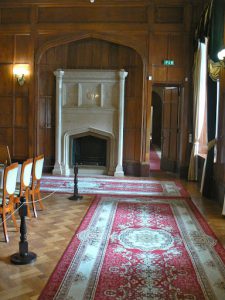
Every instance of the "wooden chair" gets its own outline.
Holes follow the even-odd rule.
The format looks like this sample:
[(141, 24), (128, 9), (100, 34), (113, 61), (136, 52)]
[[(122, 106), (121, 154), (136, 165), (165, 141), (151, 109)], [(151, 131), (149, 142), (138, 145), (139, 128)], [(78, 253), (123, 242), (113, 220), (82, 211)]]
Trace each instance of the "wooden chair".
[(16, 187), (16, 196), (14, 200), (14, 201), (16, 204), (20, 203), (20, 197), (23, 196), (25, 197), (27, 205), (27, 216), (30, 217), (31, 217), (31, 215), (29, 205), (29, 190), (30, 186), (32, 169), (33, 163), (33, 158), (30, 158), (23, 162), (21, 169), (20, 180)]
[(29, 193), (31, 196), (32, 204), (33, 208), (34, 216), (37, 217), (36, 207), (35, 200), (35, 195), (39, 196), (38, 197), (38, 201), (41, 209), (43, 210), (44, 208), (43, 204), (41, 200), (40, 189), (40, 182), (42, 175), (43, 168), (44, 162), (44, 155), (41, 155), (34, 158), (32, 173), (32, 181)]
[(5, 166), (7, 166), (11, 164), (11, 159), (9, 149), (10, 148), (6, 145), (0, 144), (0, 188), (3, 188), (3, 182), (4, 170)]
[(7, 243), (9, 240), (7, 230), (6, 218), (7, 214), (11, 214), (12, 219), (14, 223), (14, 226), (18, 232), (18, 228), (16, 220), (14, 213), (14, 195), (16, 187), (16, 181), (18, 169), (18, 163), (14, 163), (9, 166), (5, 167), (4, 173), (3, 184), (3, 189), (1, 190), (0, 203), (0, 213), (2, 220), (3, 229), (5, 240)]
[(0, 164), (5, 165), (6, 165), (6, 166), (11, 164), (11, 158), (9, 150), (9, 147), (6, 145), (0, 145)]

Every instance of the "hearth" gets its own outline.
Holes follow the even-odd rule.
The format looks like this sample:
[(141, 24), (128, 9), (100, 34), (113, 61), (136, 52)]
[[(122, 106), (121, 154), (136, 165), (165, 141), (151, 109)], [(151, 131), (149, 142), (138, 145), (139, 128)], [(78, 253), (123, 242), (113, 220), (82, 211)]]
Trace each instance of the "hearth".
[(104, 139), (96, 137), (89, 135), (85, 136), (79, 137), (71, 137), (71, 165), (74, 166), (76, 162), (79, 166), (102, 166), (106, 167), (107, 149), (107, 143), (106, 139)]

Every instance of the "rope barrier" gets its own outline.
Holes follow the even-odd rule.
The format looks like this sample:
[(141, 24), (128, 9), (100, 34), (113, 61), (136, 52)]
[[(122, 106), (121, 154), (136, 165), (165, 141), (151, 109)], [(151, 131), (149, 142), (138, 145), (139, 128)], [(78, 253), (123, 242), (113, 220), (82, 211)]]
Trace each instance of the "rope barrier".
[(58, 191), (54, 191), (52, 192), (48, 195), (43, 198), (35, 200), (34, 202), (32, 201), (30, 201), (23, 203), (12, 212), (14, 213), (9, 214), (5, 219), (5, 220), (1, 222), (1, 225), (5, 222), (20, 209), (23, 205), (28, 204), (36, 203), (40, 201), (45, 200), (57, 192)]

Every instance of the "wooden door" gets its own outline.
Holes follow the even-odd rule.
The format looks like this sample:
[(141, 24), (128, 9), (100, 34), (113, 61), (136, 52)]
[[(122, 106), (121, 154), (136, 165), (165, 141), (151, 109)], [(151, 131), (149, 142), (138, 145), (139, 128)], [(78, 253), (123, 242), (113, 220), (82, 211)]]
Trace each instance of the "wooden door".
[(55, 111), (52, 109), (53, 105), (53, 97), (51, 96), (46, 96), (44, 97), (40, 97), (39, 112), (40, 112), (39, 117), (39, 129), (38, 133), (39, 135), (39, 141), (38, 154), (44, 154), (45, 158), (45, 171), (51, 171), (54, 165), (54, 158), (53, 153), (54, 155), (55, 133)]
[(180, 95), (180, 91), (179, 87), (166, 87), (164, 90), (164, 95), (162, 111), (163, 110), (162, 116), (162, 120), (161, 151), (162, 149), (161, 158), (161, 169), (167, 171), (176, 172), (177, 166), (178, 157), (179, 139), (179, 111)]

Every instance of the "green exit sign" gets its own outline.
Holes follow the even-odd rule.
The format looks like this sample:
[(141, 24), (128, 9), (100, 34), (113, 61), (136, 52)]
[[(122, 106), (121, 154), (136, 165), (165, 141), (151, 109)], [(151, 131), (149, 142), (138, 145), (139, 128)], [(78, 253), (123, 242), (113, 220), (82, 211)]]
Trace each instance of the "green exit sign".
[(169, 66), (173, 66), (175, 64), (174, 61), (175, 60), (163, 60), (163, 65)]

